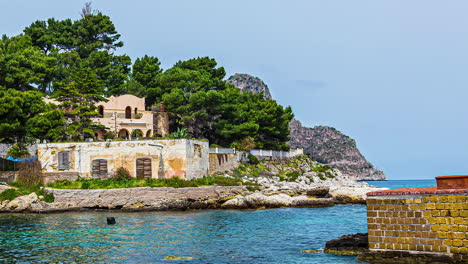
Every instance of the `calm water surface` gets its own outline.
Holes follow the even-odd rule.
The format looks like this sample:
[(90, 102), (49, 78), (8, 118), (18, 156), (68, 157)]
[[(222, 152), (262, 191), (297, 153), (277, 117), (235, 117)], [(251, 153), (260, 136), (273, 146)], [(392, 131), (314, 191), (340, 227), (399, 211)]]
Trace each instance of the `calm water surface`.
[[(54, 214), (0, 214), (0, 263), (228, 263), (360, 263), (353, 258), (323, 254), (315, 254), (299, 253), (298, 250), (323, 248), (326, 241), (348, 233), (367, 232), (366, 219), (366, 210), (364, 205), (338, 205), (325, 208), (285, 208), (266, 210), (239, 211), (233, 210), (214, 210), (179, 212), (145, 212), (133, 213), (111, 212), (81, 212)], [(197, 260), (186, 261), (162, 260), (167, 255), (188, 256), (197, 258)], [(118, 224), (111, 226), (106, 225), (106, 216), (115, 216)], [(386, 181), (393, 186), (392, 181)]]

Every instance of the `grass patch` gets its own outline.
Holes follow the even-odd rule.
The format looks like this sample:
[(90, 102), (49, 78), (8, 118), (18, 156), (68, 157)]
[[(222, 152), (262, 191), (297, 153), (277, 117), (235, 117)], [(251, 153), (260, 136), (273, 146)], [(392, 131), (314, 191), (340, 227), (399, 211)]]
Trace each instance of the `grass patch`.
[(42, 200), (49, 203), (54, 201), (54, 197), (53, 194), (49, 194), (45, 195), (43, 188), (42, 190), (43, 185), (39, 184), (29, 186), (29, 185), (22, 183), (16, 182), (14, 182), (9, 185), (17, 188), (8, 189), (0, 193), (0, 201), (4, 201), (7, 200), (11, 201), (20, 196), (22, 196), (30, 194), (34, 192), (36, 195), (45, 197)]
[(105, 180), (89, 179), (91, 180), (81, 179), (74, 181), (63, 180), (48, 184), (47, 187), (58, 189), (114, 189), (123, 188), (146, 187), (171, 187), (176, 188), (191, 187), (210, 186), (214, 185), (223, 186), (239, 186), (243, 185), (250, 186), (256, 186), (256, 184), (249, 182), (244, 182), (240, 179), (221, 176), (204, 176), (206, 177), (190, 180), (186, 180), (175, 177), (167, 179), (138, 179), (134, 178), (129, 180), (115, 180), (109, 179)]

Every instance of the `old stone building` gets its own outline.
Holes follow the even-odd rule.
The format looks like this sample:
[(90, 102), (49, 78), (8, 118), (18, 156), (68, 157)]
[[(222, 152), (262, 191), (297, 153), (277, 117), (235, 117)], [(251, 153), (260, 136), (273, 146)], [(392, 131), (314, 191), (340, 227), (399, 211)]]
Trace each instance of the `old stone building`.
[(115, 132), (118, 137), (130, 139), (130, 138), (143, 137), (149, 138), (155, 135), (165, 136), (168, 132), (168, 118), (163, 109), (149, 111), (145, 109), (145, 98), (140, 98), (130, 94), (126, 94), (117, 97), (113, 96), (109, 97), (107, 102), (99, 102), (97, 105), (100, 116), (100, 118), (95, 118), (95, 121), (107, 127), (108, 129), (96, 132), (96, 138), (102, 138), (107, 131)]
[[(141, 138), (149, 138), (155, 135), (166, 136), (169, 132), (169, 124), (168, 115), (163, 106), (152, 107), (152, 110), (145, 110), (145, 99), (129, 94), (118, 96), (112, 96), (107, 98), (108, 102), (99, 102), (96, 104), (100, 117), (92, 119), (98, 123), (103, 125), (107, 128), (96, 132), (94, 136), (98, 139), (102, 139), (107, 132), (114, 132), (116, 136), (124, 139)], [(48, 98), (44, 98), (45, 102), (59, 105), (59, 102)]]
[(38, 155), (42, 165), (42, 171), (48, 183), (57, 179), (64, 179), (75, 180), (78, 176), (84, 178), (107, 178), (113, 175), (118, 168), (122, 167), (128, 170), (133, 177), (142, 178), (165, 178), (178, 177), (184, 179), (200, 178), (208, 174), (209, 164), (209, 154), (208, 142), (188, 139), (179, 139), (175, 140), (147, 140), (125, 141), (62, 143), (47, 143), (38, 145)]

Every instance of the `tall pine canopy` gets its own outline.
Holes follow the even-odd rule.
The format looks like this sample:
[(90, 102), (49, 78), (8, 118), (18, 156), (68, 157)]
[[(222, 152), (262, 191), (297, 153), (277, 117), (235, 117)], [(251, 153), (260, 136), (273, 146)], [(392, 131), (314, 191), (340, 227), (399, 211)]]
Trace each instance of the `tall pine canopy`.
[[(215, 59), (208, 57), (200, 57), (177, 62), (167, 70), (161, 69), (161, 63), (157, 57), (146, 55), (136, 59), (132, 66), (129, 56), (116, 54), (117, 50), (123, 46), (120, 35), (109, 17), (91, 8), (88, 2), (82, 10), (80, 19), (74, 20), (70, 19), (58, 20), (53, 18), (43, 21), (37, 20), (23, 30), (24, 34), (12, 37), (2, 36), (0, 43), (0, 106), (0, 139), (10, 141), (31, 137), (43, 140), (81, 140), (87, 137), (93, 137), (96, 130), (103, 129), (103, 126), (92, 122), (93, 118), (98, 116), (95, 104), (100, 101), (105, 101), (107, 96), (129, 93), (146, 98), (147, 107), (164, 103), (169, 114), (172, 131), (184, 129), (193, 137), (209, 139), (211, 143), (227, 147), (235, 147), (241, 149), (248, 149), (253, 147), (275, 149), (287, 149), (285, 142), (289, 140), (289, 123), (293, 116), (291, 108), (279, 105), (276, 101), (264, 99), (263, 96), (241, 91), (225, 81), (226, 70), (218, 65)], [(44, 103), (41, 98), (48, 96), (60, 102), (58, 108)]]

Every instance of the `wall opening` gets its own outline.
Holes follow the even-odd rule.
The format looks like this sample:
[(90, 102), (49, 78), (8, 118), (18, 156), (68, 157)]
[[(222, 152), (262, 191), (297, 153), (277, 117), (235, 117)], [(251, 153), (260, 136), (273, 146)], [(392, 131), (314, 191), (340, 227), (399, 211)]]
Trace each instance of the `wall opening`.
[(61, 170), (68, 170), (70, 167), (70, 162), (69, 151), (62, 151), (58, 152), (58, 169)]
[(125, 129), (121, 129), (118, 134), (118, 137), (121, 138), (129, 138), (129, 134), (128, 130)]
[(136, 159), (136, 177), (139, 178), (150, 178), (152, 177), (151, 160), (150, 158), (140, 158)]
[(94, 159), (92, 162), (92, 170), (93, 176), (96, 176), (107, 175), (108, 171), (107, 160), (103, 159)]
[(129, 106), (127, 106), (125, 110), (125, 118), (127, 119), (131, 119), (131, 115), (132, 115), (131, 111), (131, 107)]
[(100, 117), (104, 117), (104, 106), (100, 105), (98, 108), (99, 113)]

